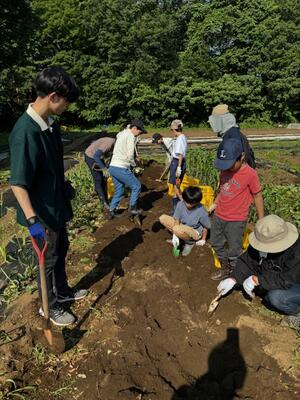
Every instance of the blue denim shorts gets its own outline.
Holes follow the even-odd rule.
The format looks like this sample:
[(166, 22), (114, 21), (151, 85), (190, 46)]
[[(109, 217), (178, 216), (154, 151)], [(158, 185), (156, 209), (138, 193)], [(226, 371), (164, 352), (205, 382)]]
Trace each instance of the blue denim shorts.
[[(177, 158), (173, 158), (171, 162), (170, 167), (169, 183), (175, 185), (176, 183), (176, 168), (177, 170), (179, 160)], [(185, 159), (183, 159), (181, 167), (182, 171), (179, 179), (181, 183), (186, 170), (186, 164)]]

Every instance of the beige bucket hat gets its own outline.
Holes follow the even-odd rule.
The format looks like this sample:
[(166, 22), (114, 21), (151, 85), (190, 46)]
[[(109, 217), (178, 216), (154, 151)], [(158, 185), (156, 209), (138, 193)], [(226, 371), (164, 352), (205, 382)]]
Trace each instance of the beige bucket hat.
[(182, 129), (183, 127), (183, 122), (181, 120), (177, 119), (176, 119), (172, 121), (171, 126), (171, 130), (175, 130)]
[(219, 104), (215, 106), (212, 111), (212, 115), (223, 115), (227, 113), (229, 113), (228, 105), (226, 104)]
[(296, 226), (288, 222), (286, 222), (281, 218), (275, 215), (268, 215), (257, 222), (255, 226), (254, 232), (250, 233), (249, 237), (249, 241), (252, 247), (259, 251), (270, 253), (278, 253), (287, 249), (295, 243), (299, 236)]

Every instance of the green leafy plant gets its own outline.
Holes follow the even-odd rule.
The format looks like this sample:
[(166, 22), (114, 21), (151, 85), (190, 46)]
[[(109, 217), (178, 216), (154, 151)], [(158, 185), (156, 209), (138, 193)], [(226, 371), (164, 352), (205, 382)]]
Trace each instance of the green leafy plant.
[(48, 360), (48, 356), (47, 349), (43, 346), (40, 344), (38, 344), (33, 347), (31, 355), (31, 358), (36, 365), (40, 366), (45, 365), (45, 364)]
[[(269, 215), (270, 214), (275, 214), (288, 221), (292, 222), (300, 231), (300, 204), (298, 200), (300, 196), (300, 187), (297, 185), (279, 185), (271, 184), (263, 186), (263, 195), (265, 207)], [(254, 210), (252, 208), (250, 215), (250, 221), (255, 223), (256, 219), (256, 215)]]
[(0, 389), (0, 400), (8, 400), (15, 399), (28, 400), (28, 396), (27, 395), (29, 391), (33, 391), (36, 390), (36, 386), (30, 385), (22, 387), (18, 387), (17, 383), (12, 379), (7, 379), (1, 384)]
[(187, 170), (190, 175), (201, 180), (201, 184), (211, 186), (215, 190), (217, 189), (219, 181), (219, 175), (218, 171), (214, 168), (215, 150), (209, 150), (198, 147), (189, 150), (187, 154)]
[(85, 162), (81, 159), (77, 165), (68, 172), (68, 177), (76, 191), (76, 196), (72, 201), (73, 213), (74, 215), (72, 220), (69, 225), (70, 230), (85, 226), (92, 228), (96, 220), (102, 217), (102, 211), (100, 202), (98, 198), (95, 194), (93, 179), (89, 170)]

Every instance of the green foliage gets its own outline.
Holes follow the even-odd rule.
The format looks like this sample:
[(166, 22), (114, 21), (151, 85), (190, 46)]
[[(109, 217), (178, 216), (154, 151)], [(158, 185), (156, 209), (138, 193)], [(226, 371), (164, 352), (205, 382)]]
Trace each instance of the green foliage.
[[(270, 214), (275, 214), (288, 221), (296, 225), (299, 231), (300, 229), (300, 204), (298, 200), (300, 195), (300, 187), (297, 185), (273, 185), (264, 185), (263, 190), (263, 195), (265, 207), (269, 215)], [(256, 216), (253, 210), (250, 215), (250, 220), (255, 223), (256, 220)]]
[(76, 195), (72, 202), (73, 211), (74, 215), (73, 218), (69, 224), (70, 232), (76, 228), (87, 227), (91, 227), (96, 219), (102, 218), (102, 211), (100, 202), (98, 198), (95, 194), (93, 179), (89, 170), (85, 162), (81, 159), (77, 165), (68, 172), (68, 179), (70, 179), (76, 191)]
[(22, 109), (30, 94), (32, 74), (33, 70), (31, 65), (30, 57), (35, 50), (35, 43), (33, 39), (34, 27), (36, 26), (36, 22), (33, 16), (31, 5), (29, 0), (2, 0), (0, 10), (0, 52), (1, 56), (0, 63), (0, 116), (1, 124), (0, 128), (11, 126), (11, 122), (8, 118), (15, 117)]
[(30, 385), (22, 387), (19, 387), (17, 383), (12, 379), (7, 379), (2, 383), (0, 385), (0, 400), (10, 400), (16, 399), (27, 400), (28, 398), (29, 393), (31, 392), (31, 393), (36, 390), (36, 386)]
[(2, 56), (0, 63), (0, 113), (5, 124), (11, 123), (31, 98), (31, 83), (36, 71), (43, 66), (58, 64), (66, 68), (75, 78), (83, 91), (80, 99), (63, 118), (70, 123), (99, 124), (122, 124), (134, 116), (141, 117), (148, 123), (168, 125), (171, 119), (181, 117), (187, 124), (197, 126), (206, 121), (212, 106), (221, 101), (228, 103), (240, 122), (253, 125), (295, 121), (300, 118), (300, 79), (299, 75), (300, 47), (300, 0), (265, 0), (233, 1), (215, 0), (209, 1), (187, 0), (64, 0), (5, 0), (0, 13), (0, 48)]
[(205, 185), (212, 186), (214, 191), (218, 188), (219, 180), (219, 172), (214, 168), (215, 150), (209, 150), (199, 147), (189, 149), (186, 160), (187, 164), (187, 170), (190, 175), (201, 180), (201, 184)]

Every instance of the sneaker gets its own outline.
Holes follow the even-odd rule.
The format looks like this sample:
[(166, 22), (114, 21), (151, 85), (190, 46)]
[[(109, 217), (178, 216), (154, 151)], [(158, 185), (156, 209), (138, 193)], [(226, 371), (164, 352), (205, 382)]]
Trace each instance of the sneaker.
[[(49, 313), (49, 317), (51, 321), (54, 325), (61, 326), (67, 326), (73, 324), (75, 321), (75, 317), (71, 314), (63, 309), (60, 305), (56, 304), (50, 308)], [(44, 312), (42, 308), (39, 309), (39, 314), (44, 317)]]
[(77, 290), (72, 290), (66, 295), (58, 295), (57, 298), (57, 302), (62, 303), (70, 301), (75, 301), (80, 300), (86, 297), (88, 293), (89, 292), (85, 289), (81, 289)]
[(191, 252), (194, 246), (194, 244), (185, 244), (184, 246), (181, 254), (183, 255), (181, 256), (188, 256)]
[(139, 209), (135, 206), (129, 206), (128, 211), (129, 216), (131, 217), (140, 216), (143, 212), (143, 210), (141, 209)]
[(109, 210), (108, 219), (111, 220), (115, 218), (121, 217), (121, 214), (118, 214), (116, 210)]
[(229, 265), (225, 265), (220, 268), (215, 272), (210, 275), (212, 276), (210, 276), (212, 280), (221, 280), (226, 278), (229, 277), (233, 270), (231, 266)]
[(296, 314), (298, 315), (292, 315), (284, 316), (282, 320), (281, 321), (280, 325), (282, 326), (294, 328), (298, 328), (300, 325), (300, 314)]

